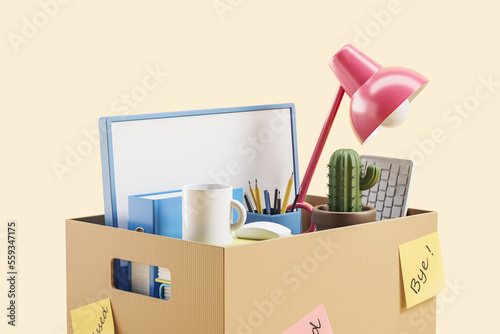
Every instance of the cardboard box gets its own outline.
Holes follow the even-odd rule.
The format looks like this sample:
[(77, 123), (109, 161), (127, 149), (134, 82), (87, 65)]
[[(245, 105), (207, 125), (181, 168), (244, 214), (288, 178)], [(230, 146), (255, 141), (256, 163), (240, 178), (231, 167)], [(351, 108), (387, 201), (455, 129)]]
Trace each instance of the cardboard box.
[[(437, 231), (437, 213), (420, 210), (410, 209), (407, 217), (241, 245), (219, 247), (104, 226), (104, 216), (66, 220), (67, 252), (67, 290), (68, 324), (71, 324), (70, 310), (110, 297), (116, 329), (119, 334), (155, 333), (278, 334), (283, 332), (319, 305), (324, 304), (335, 334), (384, 334), (435, 333), (435, 297), (407, 311), (405, 304), (398, 250), (399, 245)], [(168, 268), (172, 276), (172, 297), (170, 302), (115, 289), (112, 283), (112, 261), (116, 258)], [(324, 203), (325, 198), (310, 196), (306, 200), (312, 204)], [(308, 226), (309, 220), (304, 218), (304, 227)]]

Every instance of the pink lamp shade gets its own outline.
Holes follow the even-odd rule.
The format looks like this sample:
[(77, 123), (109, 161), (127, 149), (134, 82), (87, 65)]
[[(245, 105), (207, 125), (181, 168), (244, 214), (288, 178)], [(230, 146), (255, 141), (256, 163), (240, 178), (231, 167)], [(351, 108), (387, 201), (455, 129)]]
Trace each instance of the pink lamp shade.
[(429, 80), (415, 71), (399, 67), (383, 67), (378, 64), (351, 45), (347, 45), (331, 58), (329, 64), (347, 94), (352, 97), (350, 106), (351, 122), (353, 130), (360, 143), (363, 143), (377, 133), (382, 124), (400, 106), (404, 107), (407, 100), (411, 101), (425, 86)]

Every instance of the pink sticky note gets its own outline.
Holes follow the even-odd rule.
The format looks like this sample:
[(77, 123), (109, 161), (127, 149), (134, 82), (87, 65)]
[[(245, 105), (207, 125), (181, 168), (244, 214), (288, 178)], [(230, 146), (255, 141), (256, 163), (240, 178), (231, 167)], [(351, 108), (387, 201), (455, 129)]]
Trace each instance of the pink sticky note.
[(281, 334), (333, 334), (333, 330), (332, 330), (324, 304), (322, 304), (312, 311), (291, 327)]

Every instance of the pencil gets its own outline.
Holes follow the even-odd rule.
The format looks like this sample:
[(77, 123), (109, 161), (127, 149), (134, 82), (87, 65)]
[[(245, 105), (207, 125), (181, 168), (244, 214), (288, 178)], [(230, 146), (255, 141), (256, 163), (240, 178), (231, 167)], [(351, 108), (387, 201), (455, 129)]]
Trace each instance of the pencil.
[(257, 178), (255, 181), (255, 190), (257, 201), (257, 207), (258, 213), (262, 214), (262, 201), (260, 191), (260, 187), (259, 189)]
[(249, 183), (249, 187), (254, 203), (256, 206), (257, 212), (258, 210), (258, 204), (255, 191), (252, 187), (251, 183), (252, 182), (248, 181)]
[(287, 208), (293, 183), (293, 171), (288, 182), (285, 194), (285, 196), (283, 201), (283, 205), (281, 209), (281, 214), (286, 213), (286, 208)]

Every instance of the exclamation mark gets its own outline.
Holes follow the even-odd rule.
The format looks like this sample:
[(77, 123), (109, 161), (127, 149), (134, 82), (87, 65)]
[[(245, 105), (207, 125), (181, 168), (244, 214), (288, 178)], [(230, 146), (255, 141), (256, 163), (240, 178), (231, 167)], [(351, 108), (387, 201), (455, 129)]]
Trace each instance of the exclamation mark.
[(433, 254), (429, 247), (426, 245), (426, 247), (431, 254), (432, 256)]

